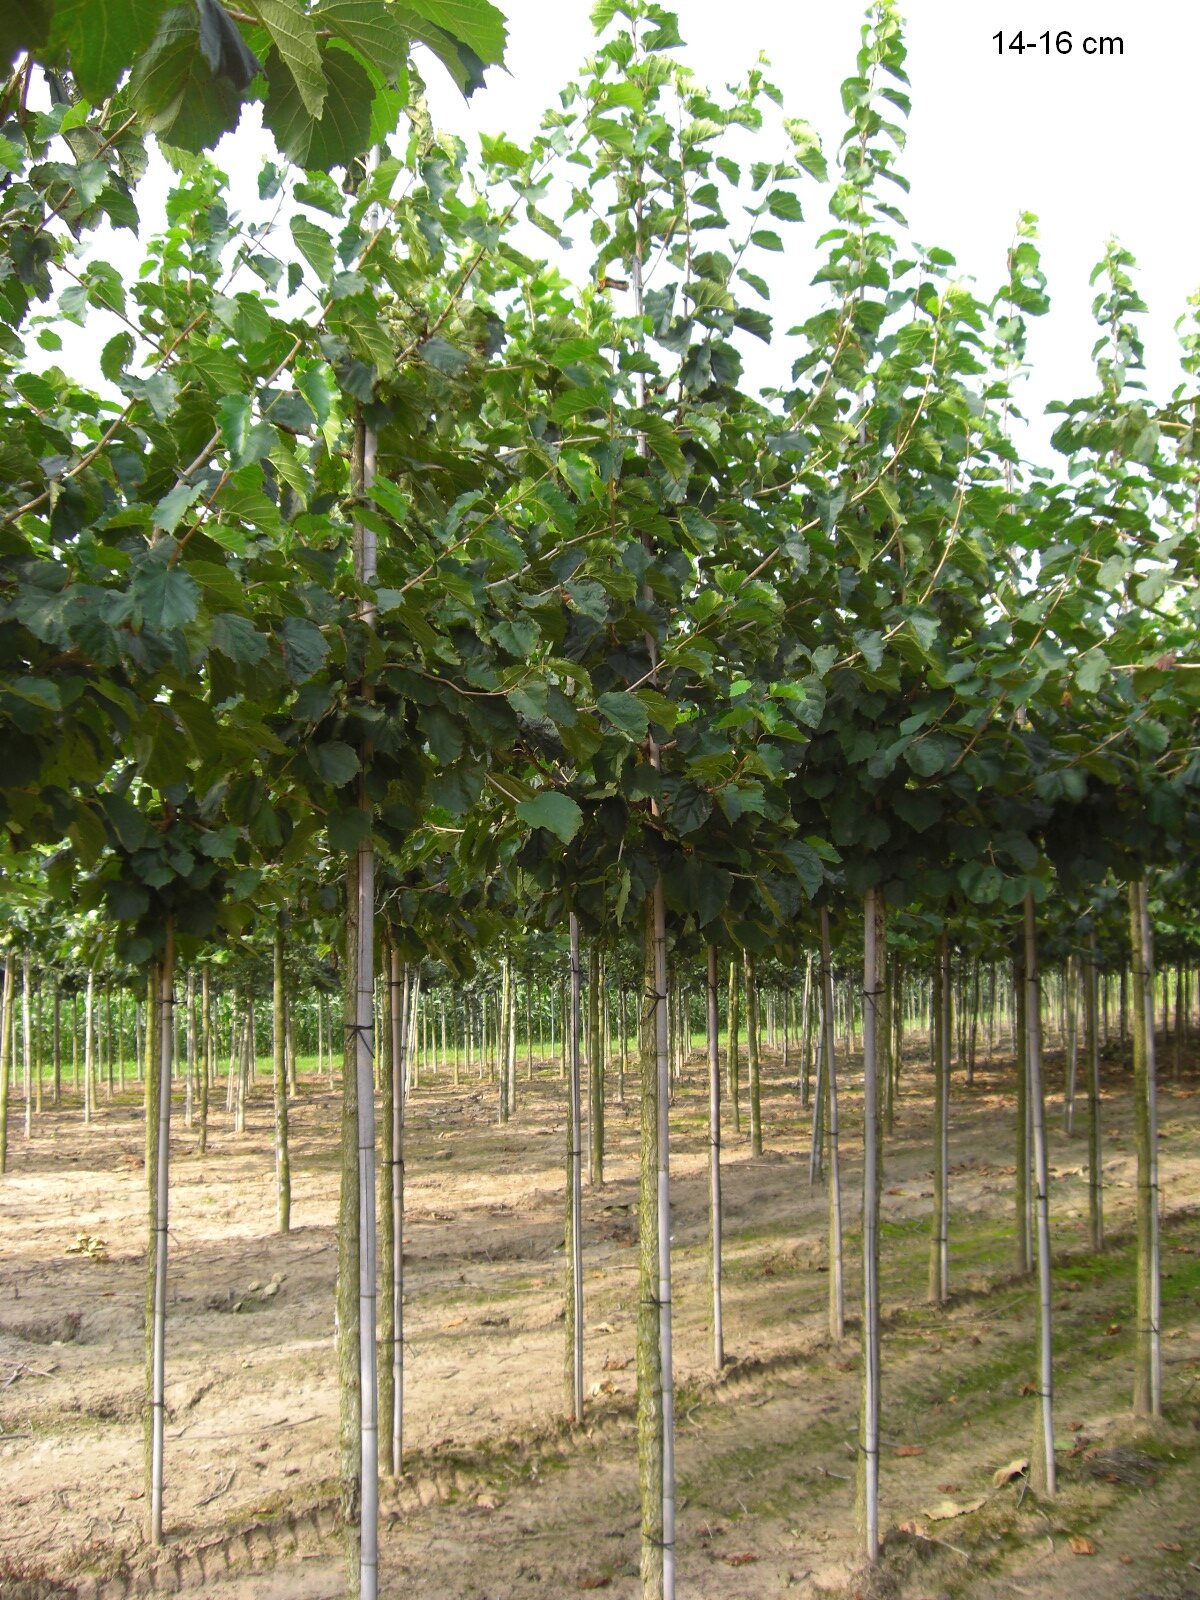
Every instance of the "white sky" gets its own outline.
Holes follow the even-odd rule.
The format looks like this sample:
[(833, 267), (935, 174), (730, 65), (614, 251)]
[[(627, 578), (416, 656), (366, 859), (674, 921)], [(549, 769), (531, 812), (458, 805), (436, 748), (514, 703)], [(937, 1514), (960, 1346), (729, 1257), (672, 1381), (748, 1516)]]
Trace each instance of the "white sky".
[[(1052, 311), (1031, 327), (1030, 358), (1035, 371), (1022, 402), (1033, 423), (1022, 446), (1034, 459), (1049, 460), (1052, 422), (1040, 416), (1046, 401), (1090, 392), (1093, 328), (1088, 275), (1110, 233), (1119, 237), (1140, 262), (1139, 286), (1150, 312), (1143, 321), (1150, 391), (1164, 400), (1180, 379), (1173, 324), (1200, 283), (1200, 215), (1194, 179), (1195, 64), (1200, 58), (1200, 8), (1175, 0), (1147, 0), (1133, 9), (1104, 0), (1005, 0), (909, 0), (905, 17), (914, 110), (901, 169), (913, 184), (908, 198), (894, 192), (920, 242), (949, 249), (986, 298), (999, 284), (1017, 213), (1037, 212)], [(701, 82), (716, 87), (740, 76), (765, 52), (789, 114), (805, 118), (818, 129), (832, 164), (845, 122), (838, 97), (841, 80), (852, 73), (865, 4), (849, 0), (676, 0), (687, 61)], [(498, 0), (509, 21), (508, 66), (466, 105), (435, 61), (423, 61), (435, 121), (469, 140), (481, 129), (527, 141), (594, 44), (586, 0)], [(809, 282), (819, 259), (811, 247), (828, 222), (824, 191), (806, 178), (800, 189), (806, 222), (784, 225), (786, 255), (760, 255), (756, 265), (772, 282), (776, 330), (798, 323), (819, 301)], [(262, 212), (255, 181), (266, 144), (251, 106), (233, 145), (227, 137), (215, 154), (232, 179), (231, 204), (245, 216)], [(1031, 39), (1043, 28), (1072, 30), (1075, 46), (1069, 55), (999, 52), (993, 34), (1020, 26)], [(790, 353), (780, 341), (766, 349), (747, 339), (747, 379), (755, 383), (785, 382)], [(158, 162), (139, 199), (147, 233), (159, 227), (166, 172)], [(127, 235), (97, 240), (97, 250), (133, 275), (139, 254)], [(1087, 56), (1082, 40), (1099, 34), (1122, 36), (1123, 56)], [(97, 329), (96, 350), (72, 350), (74, 369), (87, 381), (102, 339)], [(544, 254), (553, 247), (532, 228), (522, 247)], [(764, 134), (755, 156), (787, 154)]]
[[(1194, 174), (1200, 8), (1180, 0), (1145, 0), (1134, 8), (1104, 0), (1004, 0), (911, 0), (904, 8), (913, 108), (901, 169), (913, 184), (907, 200), (895, 193), (918, 241), (947, 247), (987, 295), (1000, 283), (1015, 219), (1022, 209), (1037, 212), (1052, 310), (1031, 327), (1030, 358), (1035, 370), (1023, 403), (1032, 420), (1048, 400), (1090, 392), (1093, 331), (1088, 274), (1113, 233), (1139, 260), (1150, 389), (1164, 398), (1179, 380), (1173, 324), (1200, 283), (1200, 210)], [(702, 82), (716, 86), (743, 74), (762, 50), (790, 113), (815, 125), (832, 160), (845, 123), (838, 94), (842, 79), (852, 74), (865, 5), (855, 0), (676, 0), (687, 61)], [(542, 110), (593, 48), (589, 0), (498, 0), (509, 19), (508, 76), (494, 71), (468, 108), (435, 70), (428, 71), (435, 120), (462, 133), (504, 130), (520, 141), (534, 133)], [(807, 281), (815, 258), (797, 246), (820, 235), (828, 220), (819, 187), (808, 183), (800, 190), (806, 221), (786, 227), (787, 257), (767, 257), (777, 328), (794, 324), (814, 302)], [(998, 52), (993, 33), (1022, 27), (1027, 40), (1046, 28), (1074, 33), (1071, 55)], [(1085, 36), (1121, 35), (1125, 54), (1100, 58), (1083, 54)], [(1025, 448), (1047, 460), (1052, 422), (1034, 421)], [(748, 366), (748, 375), (767, 382), (770, 354)]]

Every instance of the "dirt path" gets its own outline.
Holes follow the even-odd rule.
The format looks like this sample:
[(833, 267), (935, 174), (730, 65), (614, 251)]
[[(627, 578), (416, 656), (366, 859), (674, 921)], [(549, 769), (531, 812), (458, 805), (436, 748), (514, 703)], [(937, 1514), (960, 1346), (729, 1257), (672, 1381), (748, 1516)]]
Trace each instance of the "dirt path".
[[(1167, 1427), (1150, 1442), (1128, 1439), (1133, 1281), (1127, 1246), (1094, 1261), (1082, 1254), (1086, 1204), (1083, 1139), (1065, 1140), (1051, 1105), (1055, 1248), (1067, 1254), (1055, 1287), (1064, 1493), (1047, 1515), (1017, 1488), (993, 1489), (992, 1470), (1024, 1452), (1032, 1432), (1032, 1291), (1011, 1279), (1012, 1118), (998, 1073), (954, 1094), (950, 1307), (924, 1308), (930, 1186), (928, 1082), (913, 1067), (887, 1153), (883, 1265), (885, 1306), (883, 1525), (891, 1528), (885, 1567), (902, 1595), (1043, 1593), (1084, 1582), (1100, 1596), (1187, 1595), (1197, 1543), (1200, 1361), (1200, 1221), (1182, 1215), (1166, 1231)], [(610, 1106), (606, 1186), (585, 1196), (586, 1430), (562, 1426), (562, 1085), (552, 1069), (520, 1089), (518, 1119), (497, 1128), (490, 1085), (422, 1087), (410, 1106), (406, 1235), (408, 1348), (405, 1480), (385, 1495), (384, 1594), (496, 1598), (588, 1590), (635, 1596), (638, 1518), (632, 1401), (636, 1290), (636, 1129), (632, 1106)], [(274, 1234), (274, 1178), (265, 1083), (238, 1138), (217, 1110), (206, 1158), (180, 1126), (173, 1145), (166, 1513), (175, 1585), (197, 1582), (230, 1600), (342, 1593), (331, 1512), (336, 1402), (332, 1339), (337, 1100), (310, 1081), (293, 1107), (293, 1234)], [(826, 1194), (807, 1183), (807, 1120), (770, 1062), (762, 1161), (731, 1138), (726, 1169), (726, 1333), (734, 1362), (717, 1383), (710, 1377), (706, 1318), (705, 1094), (698, 1062), (681, 1088), (673, 1113), (681, 1595), (855, 1593), (852, 1484), (858, 1376), (853, 1337), (837, 1350), (824, 1340)], [(106, 1106), (86, 1130), (73, 1106), (45, 1116), (0, 1187), (0, 1460), (2, 1592), (86, 1592), (110, 1576), (113, 1595), (150, 1581), (140, 1539), (143, 1189), (141, 1111), (132, 1101)], [(1162, 1085), (1163, 1203), (1173, 1214), (1200, 1202), (1200, 1125), (1192, 1083)], [(1132, 1215), (1132, 1143), (1126, 1070), (1112, 1068), (1105, 1083), (1107, 1218), (1117, 1233)], [(850, 1258), (857, 1248), (857, 1108), (851, 1076), (845, 1107), (845, 1207)], [(979, 1510), (937, 1523), (925, 1511), (983, 1497)], [(105, 1241), (92, 1256), (66, 1253), (79, 1234)], [(1095, 1544), (1094, 1556), (1071, 1554), (1071, 1537)], [(1117, 1451), (1108, 1478), (1096, 1452)]]

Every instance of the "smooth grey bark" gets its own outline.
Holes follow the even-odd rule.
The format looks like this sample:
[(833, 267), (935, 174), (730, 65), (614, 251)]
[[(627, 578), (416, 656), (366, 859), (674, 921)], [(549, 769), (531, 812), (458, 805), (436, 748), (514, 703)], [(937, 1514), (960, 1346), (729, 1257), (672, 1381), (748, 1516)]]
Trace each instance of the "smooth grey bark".
[(1053, 1427), (1053, 1357), (1051, 1311), (1052, 1288), (1048, 1207), (1048, 1171), (1042, 1079), (1041, 990), (1033, 894), (1027, 891), (1024, 903), (1024, 965), (1027, 1057), (1028, 1063), (1028, 1100), (1033, 1146), (1039, 1311), (1038, 1324), (1040, 1417), (1031, 1458), (1030, 1482), (1035, 1491), (1052, 1499), (1056, 1493), (1056, 1470)]
[(569, 914), (570, 968), (569, 1014), (567, 1024), (568, 1068), (568, 1188), (566, 1213), (565, 1266), (567, 1280), (565, 1286), (565, 1383), (567, 1404), (575, 1422), (582, 1423), (584, 1404), (583, 1379), (583, 1281), (582, 1258), (582, 1098), (580, 1048), (582, 977), (579, 922), (574, 912)]
[(879, 1557), (880, 1329), (879, 1274), (879, 1141), (877, 1063), (877, 1004), (879, 996), (879, 949), (882, 918), (877, 890), (871, 888), (864, 897), (863, 1032), (864, 1152), (862, 1217), (863, 1249), (862, 1378), (857, 1485), (857, 1505), (865, 1558), (873, 1565)]
[(832, 967), (829, 916), (827, 908), (822, 907), (819, 914), (820, 960), (820, 977), (823, 1021), (820, 1039), (822, 1062), (817, 1090), (824, 1095), (825, 1117), (828, 1129), (828, 1209), (829, 1325), (831, 1337), (840, 1342), (845, 1336), (844, 1255), (840, 1178), (839, 1117), (834, 1028)]
[(174, 1043), (173, 984), (174, 936), (172, 918), (167, 919), (157, 1004), (159, 1008), (159, 1055), (158, 1129), (156, 1151), (154, 1230), (154, 1276), (151, 1393), (151, 1475), (149, 1501), (149, 1542), (154, 1548), (162, 1544), (165, 1399), (166, 1292), (168, 1255), (169, 1159), (171, 1097), (171, 1067)]
[(709, 1149), (710, 1249), (710, 1300), (714, 1371), (720, 1373), (725, 1363), (723, 1327), (722, 1290), (722, 1258), (720, 1084), (718, 981), (716, 947), (710, 943), (707, 950), (706, 1017), (709, 1076)]

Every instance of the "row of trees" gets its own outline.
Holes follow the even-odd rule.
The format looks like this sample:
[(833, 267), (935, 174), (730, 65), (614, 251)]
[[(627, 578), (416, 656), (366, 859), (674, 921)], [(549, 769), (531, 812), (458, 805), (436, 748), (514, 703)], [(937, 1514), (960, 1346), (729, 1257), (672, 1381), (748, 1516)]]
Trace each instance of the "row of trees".
[[(431, 960), (456, 985), (534, 926), (585, 949), (639, 929), (642, 1304), (638, 1358), (645, 1593), (674, 1592), (668, 1146), (671, 972), (707, 968), (710, 1019), (721, 964), (760, 965), (800, 973), (833, 909), (846, 960), (861, 957), (867, 1145), (862, 1486), (866, 1554), (878, 1554), (877, 1116), (887, 1082), (884, 951), (932, 965), (944, 1039), (946, 930), (968, 924), (983, 955), (1018, 954), (1043, 1290), (1048, 1285), (1036, 915), (1053, 897), (1054, 932), (1086, 971), (1127, 883), (1141, 1114), (1153, 1125), (1145, 887), (1152, 874), (1181, 963), (1194, 962), (1196, 794), (1197, 322), (1181, 322), (1182, 387), (1165, 401), (1143, 391), (1133, 259), (1111, 243), (1096, 270), (1095, 391), (1060, 408), (1061, 471), (1024, 471), (1013, 442), (1028, 319), (1048, 309), (1032, 217), (1021, 218), (1001, 283), (986, 297), (955, 278), (950, 253), (914, 244), (898, 208), (907, 99), (901, 22), (890, 0), (874, 3), (842, 99), (848, 123), (832, 175), (812, 127), (784, 113), (763, 65), (719, 96), (693, 81), (674, 15), (645, 0), (596, 4), (597, 51), (528, 149), (489, 137), (478, 170), (425, 116), (409, 46), (427, 43), (468, 88), (504, 45), (500, 16), (483, 0), (281, 0), (233, 17), (214, 0), (169, 10), (150, 4), (110, 31), (49, 0), (3, 37), (14, 64), (0, 98), (0, 154), (12, 178), (0, 195), (0, 726), (6, 893), (32, 928), (46, 900), (73, 908), (93, 966), (102, 954), (142, 973), (156, 1059), (151, 1071), (150, 1537), (160, 1539), (169, 1129), (177, 969), (274, 939), (282, 916), (341, 920), (322, 961), (344, 992), (344, 1171), (338, 1301), (343, 1473), (354, 1585), (376, 1592), (375, 1058), (406, 1050), (406, 973)], [(820, 309), (785, 336), (772, 325), (770, 271), (818, 184), (829, 202)], [(236, 218), (206, 147), (235, 122), (241, 94), (262, 94), (281, 154), (262, 169), (260, 214)], [(100, 224), (136, 228), (136, 183), (155, 133), (176, 167), (166, 224), (132, 284), (102, 260)], [(384, 1078), (383, 1244), (400, 1240), (403, 1096)], [(81, 326), (103, 342), (101, 394), (58, 367), (31, 371), (29, 340), (54, 354)], [(515, 224), (532, 223), (588, 261), (576, 281), (517, 247)], [(745, 339), (780, 352), (775, 386), (753, 395), (741, 381)], [(1141, 1179), (1147, 1295), (1155, 1289), (1153, 1143)]]

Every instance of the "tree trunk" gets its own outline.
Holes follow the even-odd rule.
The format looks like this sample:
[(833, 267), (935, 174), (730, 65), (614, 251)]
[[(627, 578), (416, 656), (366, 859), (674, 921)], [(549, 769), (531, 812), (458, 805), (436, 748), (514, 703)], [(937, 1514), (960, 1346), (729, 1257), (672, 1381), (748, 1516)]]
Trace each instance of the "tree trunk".
[(751, 1152), (753, 1156), (761, 1156), (763, 1152), (763, 1140), (761, 1106), (761, 1077), (759, 1039), (759, 998), (753, 956), (746, 950), (744, 955), (751, 1121)]
[(1089, 1243), (1095, 1252), (1104, 1248), (1102, 1148), (1101, 1143), (1100, 1066), (1097, 992), (1097, 975), (1095, 961), (1095, 936), (1093, 932), (1090, 937), (1088, 956), (1084, 971), (1086, 1054), (1088, 1078), (1088, 1181)]
[(284, 941), (282, 929), (277, 924), (273, 944), (273, 1055), (275, 1130), (275, 1154), (278, 1230), (284, 1234), (290, 1231), (291, 1192), (288, 1135), (288, 1098), (284, 977)]
[(1014, 1236), (1017, 1274), (1027, 1275), (1032, 1269), (1029, 1204), (1030, 1191), (1028, 1105), (1027, 988), (1023, 952), (1014, 962), (1016, 1109), (1015, 1143)]
[(706, 1015), (709, 1080), (710, 1277), (711, 1295), (711, 1322), (714, 1372), (720, 1373), (724, 1365), (724, 1350), (721, 1283), (722, 1267), (721, 1217), (719, 1020), (716, 947), (710, 943), (707, 953)]
[(600, 953), (598, 945), (594, 941), (589, 952), (588, 971), (588, 1025), (587, 1029), (589, 1076), (589, 1182), (595, 1188), (603, 1185), (604, 1136), (604, 1065), (601, 1046), (600, 1027)]
[(14, 954), (9, 949), (5, 956), (3, 991), (3, 1000), (0, 1006), (0, 1176), (7, 1171), (7, 1159), (13, 1008), (15, 984)]
[(727, 1085), (731, 1108), (734, 1133), (741, 1133), (740, 1109), (739, 1062), (739, 1046), (738, 1042), (740, 1029), (739, 1000), (739, 975), (737, 962), (733, 959), (730, 963), (728, 987), (727, 1016), (728, 1037), (727, 1048)]
[(1137, 1190), (1136, 1213), (1137, 1261), (1135, 1374), (1133, 1407), (1136, 1414), (1156, 1418), (1161, 1416), (1160, 1280), (1158, 1198), (1157, 1123), (1153, 997), (1153, 958), (1145, 879), (1129, 884), (1130, 935), (1132, 971), (1132, 1006), (1135, 1131), (1137, 1158)]
[(1028, 1068), (1028, 1106), (1031, 1122), (1035, 1184), (1036, 1228), (1039, 1310), (1038, 1324), (1040, 1413), (1031, 1456), (1030, 1483), (1035, 1492), (1053, 1499), (1056, 1493), (1056, 1472), (1053, 1430), (1053, 1362), (1051, 1316), (1051, 1268), (1048, 1205), (1048, 1172), (1042, 1080), (1041, 991), (1033, 894), (1027, 891), (1024, 904), (1024, 972), (1026, 996), (1025, 1012)]
[(820, 1036), (823, 1061), (818, 1092), (823, 1088), (828, 1132), (828, 1213), (829, 1325), (831, 1337), (839, 1343), (845, 1335), (844, 1258), (840, 1178), (838, 1095), (836, 1077), (834, 1008), (829, 919), (828, 910), (822, 906), (820, 913), (820, 974), (823, 1022)]
[(882, 913), (878, 890), (869, 889), (864, 902), (863, 1027), (864, 1147), (862, 1222), (863, 1244), (862, 1390), (857, 1481), (857, 1506), (866, 1561), (876, 1563), (879, 1553), (880, 1326), (878, 1233), (880, 1196), (877, 1061), (877, 1004), (879, 993), (879, 953)]
[(568, 1170), (565, 1248), (565, 1396), (568, 1412), (577, 1424), (583, 1422), (583, 1289), (581, 1219), (582, 1151), (581, 1101), (582, 1097), (580, 1050), (582, 979), (578, 917), (569, 913), (570, 961), (570, 993), (566, 1032), (569, 1070), (568, 1091)]
[(674, 1402), (672, 1357), (668, 1118), (670, 1066), (667, 1009), (668, 998), (664, 893), (660, 877), (646, 904), (645, 1000), (640, 1039), (641, 1085), (641, 1148), (639, 1222), (640, 1285), (637, 1350), (639, 1469), (641, 1492), (641, 1572), (643, 1600), (673, 1600), (675, 1589)]
[(156, 1548), (162, 1544), (165, 1399), (166, 1289), (168, 1254), (169, 1156), (171, 1097), (171, 1069), (174, 1041), (173, 975), (173, 921), (168, 917), (160, 972), (159, 1009), (159, 1079), (153, 1234), (154, 1273), (151, 1372), (151, 1476), (147, 1499), (149, 1507), (149, 1543)]
[(948, 1298), (948, 1129), (950, 1066), (949, 1062), (950, 984), (950, 962), (948, 933), (944, 930), (940, 936), (933, 979), (934, 993), (935, 1051), (934, 1128), (934, 1192), (929, 1281), (929, 1300), (940, 1305)]

